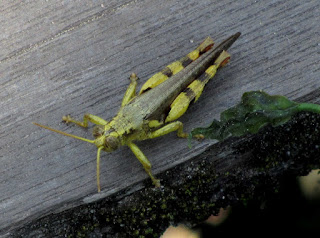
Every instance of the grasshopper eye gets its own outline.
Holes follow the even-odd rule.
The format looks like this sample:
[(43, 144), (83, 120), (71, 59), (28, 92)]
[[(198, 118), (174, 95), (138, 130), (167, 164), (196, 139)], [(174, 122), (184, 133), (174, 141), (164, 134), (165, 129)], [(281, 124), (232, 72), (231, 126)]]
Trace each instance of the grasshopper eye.
[(108, 152), (115, 150), (120, 146), (120, 142), (118, 138), (113, 136), (107, 136), (105, 139), (105, 147), (106, 151), (110, 151)]
[(99, 125), (98, 125), (93, 128), (93, 132), (92, 133), (95, 138), (97, 138), (103, 135), (104, 135), (104, 127)]

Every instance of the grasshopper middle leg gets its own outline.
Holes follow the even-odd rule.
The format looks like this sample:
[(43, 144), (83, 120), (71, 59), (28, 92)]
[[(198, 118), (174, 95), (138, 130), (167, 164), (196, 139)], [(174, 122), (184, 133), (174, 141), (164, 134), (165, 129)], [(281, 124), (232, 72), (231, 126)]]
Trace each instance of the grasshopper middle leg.
[[(150, 139), (162, 136), (174, 131), (178, 131), (177, 132), (178, 137), (187, 138), (188, 134), (183, 132), (183, 123), (179, 121), (176, 121), (162, 127), (161, 128), (154, 131), (149, 134), (148, 139)], [(151, 169), (151, 163), (143, 153), (138, 147), (138, 146), (131, 142), (127, 144), (143, 166), (145, 170), (150, 177), (156, 187), (160, 187), (160, 181), (155, 178), (152, 174)], [(159, 125), (162, 123), (160, 122), (157, 124)]]
[[(79, 121), (74, 119), (69, 115), (65, 116), (61, 119), (67, 123), (74, 123), (78, 125), (79, 126), (87, 128), (88, 126), (88, 122), (90, 122), (97, 125), (101, 125), (103, 126), (108, 124), (108, 121), (105, 120), (100, 117), (96, 116), (92, 114), (85, 114), (83, 118), (83, 121)], [(122, 107), (126, 105), (130, 100), (136, 96), (136, 89), (138, 77), (137, 76), (134, 72), (130, 76), (131, 83), (127, 89), (122, 101)]]
[[(155, 131), (151, 132), (149, 136), (150, 139), (162, 136), (167, 134), (171, 132), (177, 131), (177, 136), (183, 138), (187, 138), (188, 136), (188, 134), (184, 132), (183, 131), (183, 123), (179, 121), (174, 121), (176, 122), (172, 122), (160, 128)], [(192, 136), (197, 139), (202, 139), (205, 137), (201, 134), (197, 134), (197, 135)]]
[(149, 137), (150, 139), (162, 136), (174, 131), (177, 131), (177, 135), (178, 137), (187, 138), (188, 134), (183, 132), (183, 123), (179, 121), (175, 121), (160, 128), (150, 133)]
[(122, 101), (121, 107), (125, 106), (130, 100), (136, 96), (136, 89), (138, 77), (137, 76), (135, 73), (132, 73), (129, 78), (131, 82), (130, 83), (126, 91)]

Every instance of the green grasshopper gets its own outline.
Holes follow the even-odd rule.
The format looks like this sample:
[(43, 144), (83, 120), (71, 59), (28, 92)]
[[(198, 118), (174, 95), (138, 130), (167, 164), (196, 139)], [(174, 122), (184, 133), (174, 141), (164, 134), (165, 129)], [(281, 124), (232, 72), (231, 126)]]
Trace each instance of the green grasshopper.
[[(181, 121), (175, 121), (185, 113), (191, 102), (198, 100), (206, 84), (215, 74), (217, 69), (225, 65), (231, 56), (225, 51), (237, 40), (241, 33), (236, 33), (224, 41), (217, 48), (212, 48), (214, 42), (210, 37), (206, 38), (195, 50), (179, 60), (172, 63), (166, 67), (160, 72), (152, 76), (142, 87), (138, 95), (136, 95), (136, 89), (138, 77), (134, 72), (130, 77), (131, 82), (124, 95), (120, 109), (117, 115), (109, 122), (97, 116), (90, 114), (85, 114), (82, 121), (78, 121), (69, 116), (63, 116), (63, 121), (74, 123), (82, 127), (88, 127), (88, 121), (96, 125), (93, 130), (94, 141), (70, 134), (35, 123), (34, 124), (41, 127), (58, 133), (97, 145), (97, 182), (98, 192), (101, 192), (100, 181), (100, 154), (102, 150), (108, 152), (113, 151), (124, 145), (128, 146), (140, 162), (156, 187), (160, 187), (160, 181), (154, 177), (151, 171), (151, 164), (145, 155), (134, 142), (159, 137), (167, 134), (176, 130), (178, 137), (186, 138), (188, 134), (183, 132), (183, 125)], [(201, 138), (203, 135), (197, 135), (196, 138)]]

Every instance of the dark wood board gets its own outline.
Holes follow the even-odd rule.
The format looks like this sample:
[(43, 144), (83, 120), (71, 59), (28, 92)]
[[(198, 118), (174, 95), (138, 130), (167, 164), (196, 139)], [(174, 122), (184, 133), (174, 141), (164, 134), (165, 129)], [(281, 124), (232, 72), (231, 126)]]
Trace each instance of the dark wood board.
[[(45, 2), (36, 0), (23, 2), (2, 1), (0, 19), (2, 31), (1, 35), (0, 66), (1, 83), (0, 98), (1, 111), (0, 116), (0, 228), (2, 236), (25, 223), (49, 213), (61, 211), (71, 207), (111, 195), (147, 177), (139, 162), (126, 147), (111, 154), (102, 154), (101, 170), (102, 193), (96, 194), (96, 148), (91, 145), (38, 128), (31, 123), (36, 122), (91, 139), (91, 131), (61, 123), (61, 117), (67, 113), (80, 119), (84, 113), (91, 113), (109, 119), (116, 114), (129, 81), (128, 77), (131, 72), (136, 72), (140, 78), (139, 87), (150, 76), (174, 60), (186, 54), (209, 34), (218, 43), (238, 30), (243, 34), (229, 51), (233, 57), (230, 62), (207, 86), (202, 96), (181, 119), (187, 132), (194, 127), (207, 125), (225, 109), (236, 104), (245, 91), (262, 89), (271, 94), (281, 94), (293, 99), (301, 97), (320, 87), (319, 73), (319, 2), (315, 1), (225, 1), (67, 1)], [(173, 134), (165, 137), (143, 142), (138, 144), (152, 162), (155, 175), (181, 163), (204, 151), (213, 141), (195, 142), (192, 150), (188, 149), (186, 140), (179, 139)]]

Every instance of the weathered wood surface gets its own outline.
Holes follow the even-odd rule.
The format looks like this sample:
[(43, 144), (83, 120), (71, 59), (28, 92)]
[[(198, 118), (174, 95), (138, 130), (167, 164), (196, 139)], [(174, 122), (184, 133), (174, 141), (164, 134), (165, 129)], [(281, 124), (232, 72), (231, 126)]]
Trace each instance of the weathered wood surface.
[[(126, 147), (111, 154), (104, 154), (101, 163), (101, 181), (103, 190), (101, 194), (96, 195), (96, 150), (94, 146), (46, 131), (33, 125), (34, 121), (71, 133), (90, 138), (92, 133), (75, 126), (67, 126), (61, 122), (61, 115), (70, 114), (80, 119), (86, 111), (109, 119), (116, 114), (129, 81), (127, 76), (133, 71), (141, 77), (140, 86), (150, 76), (175, 59), (186, 54), (208, 35), (212, 36), (218, 43), (226, 37), (238, 31), (242, 32), (242, 36), (229, 51), (233, 59), (207, 87), (203, 95), (182, 119), (188, 132), (193, 127), (206, 125), (222, 111), (238, 102), (243, 92), (260, 89), (272, 94), (281, 94), (293, 99), (301, 97), (320, 87), (319, 73), (319, 1), (259, 1), (107, 1), (65, 1), (45, 2), (36, 0), (25, 2), (3, 1), (0, 5), (1, 36), (0, 67), (1, 82), (0, 97), (1, 112), (0, 143), (0, 230), (3, 235), (23, 224), (46, 214), (76, 206), (88, 200), (92, 201), (107, 196), (147, 177), (139, 163)], [(185, 140), (177, 139), (173, 133), (163, 138), (143, 142), (138, 144), (152, 162), (155, 174), (181, 163), (199, 153), (212, 143), (207, 141), (197, 143), (190, 151)]]

